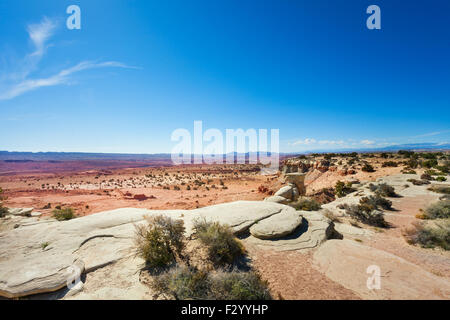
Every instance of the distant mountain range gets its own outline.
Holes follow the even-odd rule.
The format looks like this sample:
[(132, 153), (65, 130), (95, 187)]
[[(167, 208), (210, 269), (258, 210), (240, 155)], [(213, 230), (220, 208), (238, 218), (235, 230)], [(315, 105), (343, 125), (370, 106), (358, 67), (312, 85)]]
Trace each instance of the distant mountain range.
[(336, 152), (334, 153), (357, 152), (395, 152), (400, 150), (421, 151), (441, 151), (450, 150), (450, 144), (446, 143), (442, 144), (443, 143), (416, 143), (412, 144), (402, 144), (383, 147), (373, 147), (349, 149), (328, 149), (314, 150), (301, 152), (301, 154), (319, 153)]
[[(162, 161), (171, 159), (171, 153), (149, 154), (127, 154), (105, 153), (93, 153), (71, 152), (18, 152), (0, 151), (0, 160), (7, 161), (21, 162), (30, 161), (66, 161), (70, 160), (74, 161), (89, 160), (108, 160), (131, 161)], [(413, 144), (407, 144), (395, 145), (379, 148), (339, 149), (325, 149), (297, 152), (279, 153), (280, 158), (284, 158), (300, 154), (321, 153), (332, 152), (340, 153), (349, 152), (395, 152), (399, 150), (430, 151), (439, 151), (450, 150), (450, 144), (428, 143), (417, 143)], [(257, 153), (257, 152), (245, 153), (246, 158)], [(235, 152), (234, 155), (236, 156), (239, 154)]]

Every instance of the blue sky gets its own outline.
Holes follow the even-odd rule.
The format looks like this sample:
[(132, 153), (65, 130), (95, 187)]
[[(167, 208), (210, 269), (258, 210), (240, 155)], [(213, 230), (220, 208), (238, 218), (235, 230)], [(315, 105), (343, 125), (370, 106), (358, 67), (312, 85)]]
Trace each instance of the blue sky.
[[(204, 128), (280, 129), (280, 151), (287, 152), (322, 149), (374, 147), (405, 143), (432, 142), (450, 142), (450, 1), (378, 1), (333, 0), (303, 1), (297, 0), (273, 1), (126, 1), (0, 0), (0, 150), (19, 151), (65, 151), (143, 153), (169, 152), (175, 143), (170, 141), (171, 133), (178, 128), (193, 130), (193, 120), (202, 120)], [(68, 30), (66, 9), (71, 3), (81, 7), (81, 30)], [(381, 30), (368, 30), (366, 8), (374, 3), (381, 8)]]

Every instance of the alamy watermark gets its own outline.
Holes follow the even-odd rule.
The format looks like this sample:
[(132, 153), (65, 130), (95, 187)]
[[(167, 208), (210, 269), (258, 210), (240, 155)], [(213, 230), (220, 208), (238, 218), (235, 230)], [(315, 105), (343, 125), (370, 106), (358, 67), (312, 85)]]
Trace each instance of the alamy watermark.
[(371, 265), (367, 267), (366, 272), (367, 273), (371, 275), (367, 278), (366, 285), (369, 290), (380, 290), (381, 288), (381, 270), (379, 266), (377, 265)]
[(203, 132), (203, 121), (194, 121), (193, 135), (189, 130), (182, 128), (177, 129), (172, 132), (171, 141), (178, 142), (172, 149), (171, 156), (172, 161), (174, 165), (187, 164), (260, 164), (264, 166), (262, 172), (268, 174), (277, 172), (279, 167), (279, 129), (270, 129), (270, 151), (268, 145), (269, 136), (267, 129), (248, 129), (244, 131), (243, 129), (226, 129), (224, 134), (219, 129), (211, 128)]

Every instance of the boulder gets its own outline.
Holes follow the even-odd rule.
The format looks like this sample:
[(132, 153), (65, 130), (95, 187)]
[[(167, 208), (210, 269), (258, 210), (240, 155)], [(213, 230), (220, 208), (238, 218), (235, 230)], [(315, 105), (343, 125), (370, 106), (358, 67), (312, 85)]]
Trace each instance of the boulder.
[(40, 212), (32, 212), (31, 215), (31, 217), (39, 217), (43, 214)]
[(285, 181), (286, 183), (290, 183), (294, 184), (297, 188), (300, 194), (303, 195), (305, 192), (305, 187), (304, 183), (305, 177), (305, 173), (296, 172), (294, 173), (288, 173), (284, 175)]
[(280, 196), (290, 200), (292, 200), (293, 192), (293, 187), (290, 185), (280, 188), (274, 195), (275, 196)]
[(281, 196), (271, 196), (266, 198), (265, 197), (264, 201), (269, 202), (273, 202), (283, 204), (287, 204), (291, 201)]
[[(334, 225), (330, 220), (319, 213), (304, 211), (297, 211), (297, 214), (301, 215), (303, 218), (301, 225), (292, 233), (284, 238), (273, 240), (267, 240), (260, 239), (252, 235), (245, 239), (244, 242), (253, 245), (255, 245), (263, 249), (269, 249), (279, 251), (308, 250), (315, 248), (335, 234)], [(277, 215), (273, 217), (274, 221), (279, 216)], [(264, 220), (259, 223), (265, 222)]]
[(250, 234), (257, 238), (262, 239), (276, 239), (284, 237), (291, 234), (295, 230), (302, 224), (302, 215), (296, 211), (292, 207), (292, 210), (287, 211), (284, 213), (275, 215), (254, 224), (250, 229)]
[(30, 216), (34, 208), (9, 208), (8, 213), (12, 215), (19, 216)]

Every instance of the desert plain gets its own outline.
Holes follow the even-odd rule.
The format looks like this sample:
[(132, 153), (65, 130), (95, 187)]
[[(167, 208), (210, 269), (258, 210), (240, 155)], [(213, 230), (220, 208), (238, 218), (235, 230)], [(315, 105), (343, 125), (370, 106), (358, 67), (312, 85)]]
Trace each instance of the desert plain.
[[(270, 175), (262, 174), (260, 164), (171, 165), (169, 159), (141, 162), (100, 160), (40, 161), (0, 161), (0, 186), (3, 191), (3, 206), (9, 208), (9, 213), (0, 218), (0, 295), (6, 298), (41, 299), (155, 299), (140, 258), (133, 254), (134, 224), (143, 222), (146, 215), (162, 214), (185, 222), (188, 236), (192, 234), (191, 225), (196, 216), (219, 221), (231, 226), (244, 246), (249, 265), (267, 283), (272, 299), (450, 299), (450, 267), (448, 209), (449, 152), (393, 152), (389, 153), (317, 154), (284, 157), (280, 161), (280, 171)], [(415, 236), (424, 225), (443, 229), (443, 240), (437, 244), (430, 241), (422, 243)], [(72, 264), (79, 264), (83, 275), (77, 288), (67, 288), (62, 272)], [(433, 219), (426, 216), (428, 207), (443, 202), (446, 215)], [(72, 209), (76, 217), (69, 221), (57, 221), (54, 216), (55, 210)], [(379, 288), (370, 288), (370, 267), (376, 265), (380, 271)], [(357, 210), (374, 198), (388, 200), (375, 205), (367, 215)], [(18, 274), (37, 262), (39, 267), (25, 276)], [(290, 175), (298, 178), (298, 183), (289, 179)], [(74, 239), (70, 244), (67, 237)]]

